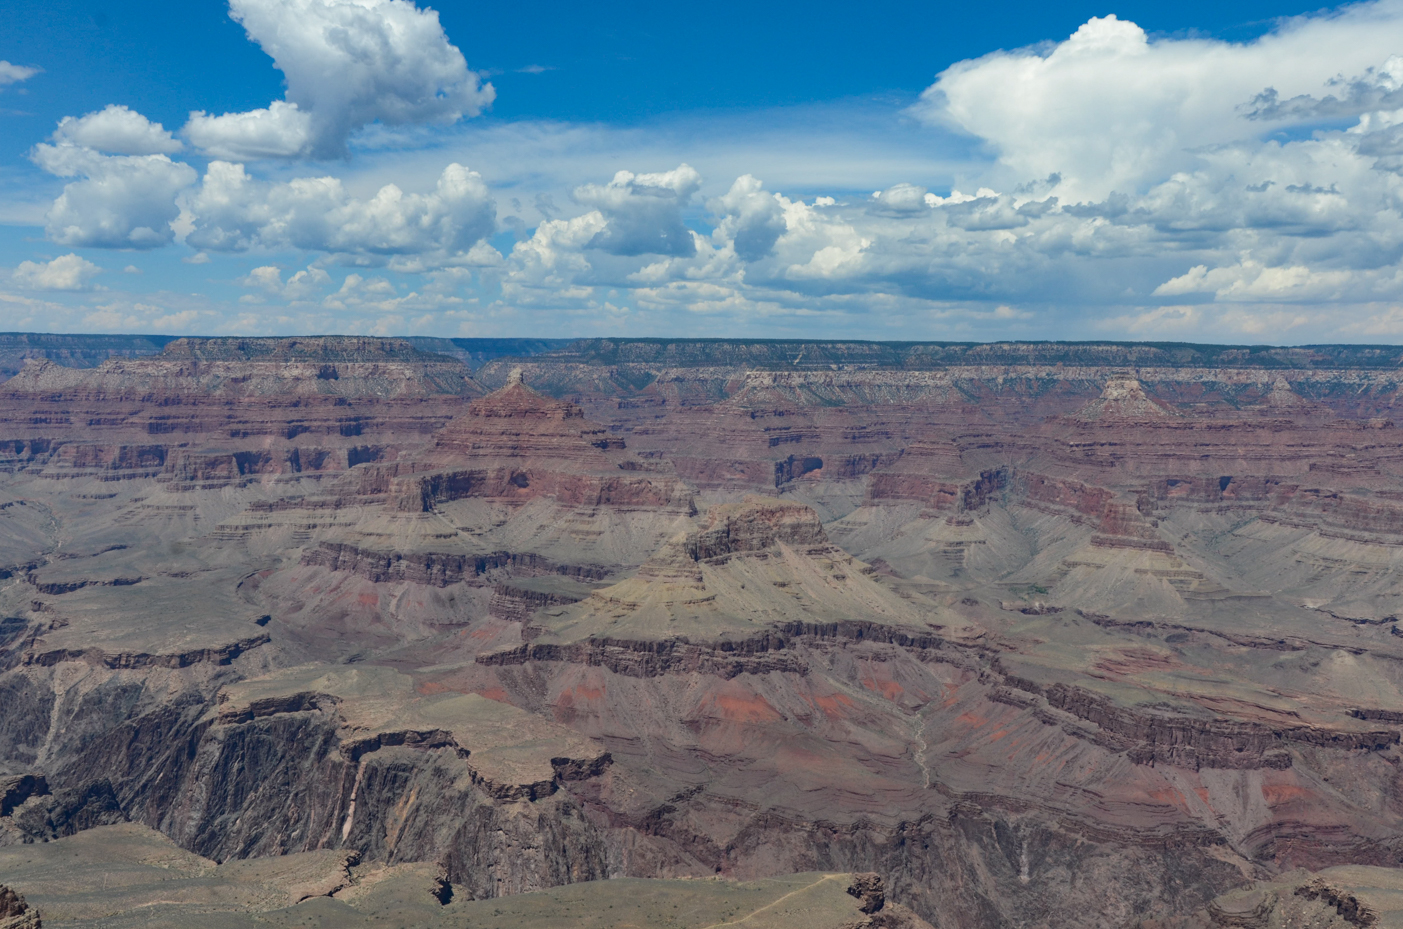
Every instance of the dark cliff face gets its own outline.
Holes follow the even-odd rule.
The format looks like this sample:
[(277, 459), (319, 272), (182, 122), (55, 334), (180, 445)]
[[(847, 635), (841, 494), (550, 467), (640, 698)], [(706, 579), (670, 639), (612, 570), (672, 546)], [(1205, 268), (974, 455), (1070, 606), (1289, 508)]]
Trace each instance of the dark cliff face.
[(488, 898), (605, 877), (757, 877), (808, 871), (875, 872), (887, 897), (945, 929), (1024, 925), (1122, 927), (1147, 918), (1185, 919), (1249, 877), (1337, 865), (1397, 866), (1403, 841), (1400, 735), (1403, 445), (1388, 415), (1397, 396), (1396, 349), (1086, 344), (924, 344), (598, 340), (482, 366), (487, 397), (455, 362), (402, 339), (190, 340), (97, 369), (35, 368), (0, 394), (0, 844), (43, 842), (129, 819), (217, 862), (326, 850), (378, 866), (420, 862), (462, 897)]

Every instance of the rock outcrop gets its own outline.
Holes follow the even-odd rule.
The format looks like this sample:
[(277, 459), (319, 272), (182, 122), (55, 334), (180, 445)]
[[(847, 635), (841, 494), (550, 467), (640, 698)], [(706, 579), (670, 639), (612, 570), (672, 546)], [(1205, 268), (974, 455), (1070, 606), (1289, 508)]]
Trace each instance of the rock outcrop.
[(1282, 929), (1305, 926), (1327, 929), (1362, 929), (1399, 925), (1403, 918), (1403, 871), (1393, 868), (1347, 866), (1331, 868), (1315, 873), (1298, 869), (1268, 880), (1261, 880), (1217, 897), (1203, 910), (1178, 920), (1143, 920), (1137, 924), (1140, 929), (1211, 929), (1233, 927), (1252, 929)]
[(1078, 412), (1077, 418), (1090, 422), (1111, 421), (1137, 421), (1163, 419), (1173, 415), (1161, 405), (1154, 402), (1147, 396), (1141, 383), (1133, 377), (1119, 376), (1108, 379), (1100, 396)]
[(8, 887), (0, 884), (0, 929), (41, 929), (42, 922), (39, 912), (28, 905), (24, 897)]

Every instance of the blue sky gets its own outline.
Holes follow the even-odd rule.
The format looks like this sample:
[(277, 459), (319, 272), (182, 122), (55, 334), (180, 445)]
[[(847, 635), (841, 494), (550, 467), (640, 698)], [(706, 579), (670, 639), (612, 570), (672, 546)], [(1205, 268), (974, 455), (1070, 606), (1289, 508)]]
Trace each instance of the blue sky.
[(321, 331), (454, 335), (712, 335), (898, 338), (1125, 338), (1287, 342), (1403, 340), (1403, 4), (1374, 2), (1323, 10), (1269, 3), (1088, 5), (712, 4), (706, 7), (617, 4), (414, 4), (406, 0), (244, 0), (115, 6), (9, 0), (0, 38), (0, 329), (275, 334)]
[[(1277, 18), (1316, 11), (1316, 3), (1084, 3), (917, 4), (884, 0), (870, 3), (758, 3), (735, 0), (698, 7), (638, 2), (591, 4), (531, 0), (509, 4), (432, 3), (448, 36), (475, 70), (490, 72), (500, 94), (491, 114), (497, 118), (636, 123), (668, 113), (793, 106), (875, 94), (913, 100), (946, 66), (993, 51), (1064, 38), (1092, 17), (1113, 13), (1159, 35), (1200, 34), (1241, 41), (1266, 33)], [(282, 76), (231, 17), (226, 2), (161, 0), (124, 5), (66, 0), (8, 0), (0, 34), (0, 59), (45, 67), (45, 79), (31, 83), (21, 109), (33, 116), (11, 125), (19, 143), (4, 154), (11, 158), (47, 136), (60, 118), (121, 102), (168, 126), (180, 124), (191, 109), (230, 111), (260, 107), (282, 93)]]

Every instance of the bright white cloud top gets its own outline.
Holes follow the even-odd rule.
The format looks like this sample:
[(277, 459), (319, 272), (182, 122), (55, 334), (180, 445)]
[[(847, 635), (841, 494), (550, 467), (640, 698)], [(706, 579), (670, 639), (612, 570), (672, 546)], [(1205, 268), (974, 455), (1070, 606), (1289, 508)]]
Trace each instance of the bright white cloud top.
[[(1327, 92), (1341, 73), (1369, 82), (1393, 55), (1403, 51), (1403, 12), (1392, 4), (1350, 7), (1335, 17), (1293, 20), (1255, 42), (1243, 45), (1192, 39), (1150, 41), (1140, 26), (1110, 16), (1092, 19), (1051, 50), (1000, 52), (952, 66), (924, 93), (916, 111), (923, 119), (946, 122), (988, 142), (998, 153), (1005, 180), (1017, 183), (1056, 174), (1061, 176), (1053, 191), (1065, 201), (1103, 200), (1113, 192), (1136, 195), (1179, 172), (1197, 169), (1207, 148), (1242, 143), (1255, 147), (1261, 138), (1282, 127), (1320, 121), (1309, 107), (1266, 114), (1256, 101), (1269, 90), (1290, 98)], [(1371, 107), (1331, 115), (1357, 117)]]
[(444, 169), (432, 194), (406, 194), (394, 185), (386, 185), (367, 201), (351, 197), (336, 177), (299, 178), (286, 183), (255, 181), (241, 164), (212, 161), (199, 187), (182, 199), (192, 226), (185, 241), (198, 249), (235, 252), (292, 249), (327, 253), (347, 264), (399, 264), (401, 270), (419, 271), (427, 267), (466, 263), (473, 248), (494, 230), (495, 205), (480, 176), (455, 163)]
[[(178, 137), (123, 105), (65, 119), (31, 157), (43, 171), (70, 180), (47, 212), (46, 235), (62, 247), (146, 250), (172, 246), (241, 263), (227, 278), (244, 294), (236, 306), (185, 313), (148, 302), (151, 318), (184, 319), (198, 331), (270, 331), (295, 319), (327, 331), (535, 332), (806, 333), (817, 319), (828, 334), (879, 337), (1140, 337), (1295, 341), (1398, 339), (1403, 331), (1403, 3), (1386, 0), (1287, 21), (1252, 43), (1152, 37), (1115, 16), (1092, 19), (1063, 41), (962, 61), (940, 74), (906, 116), (976, 143), (963, 162), (932, 150), (926, 175), (894, 178), (851, 157), (833, 190), (786, 191), (769, 146), (782, 132), (755, 133), (755, 151), (728, 150), (699, 135), (659, 144), (644, 132), (617, 135), (610, 155), (578, 159), (570, 146), (596, 130), (569, 126), (473, 126), (495, 97), (444, 33), (436, 13), (403, 0), (231, 0), (231, 14), (286, 76), (287, 97), (246, 113), (192, 113)], [(75, 254), (15, 269), (10, 283), (24, 289), (83, 290), (98, 267)], [(368, 145), (408, 126), (419, 144), (376, 153)], [(552, 189), (540, 178), (576, 178)], [(517, 169), (547, 159), (550, 171)], [(570, 174), (582, 162), (598, 175)]]
[(483, 85), (442, 30), (436, 11), (419, 9), (408, 0), (230, 0), (230, 14), (272, 58), (287, 80), (287, 99), (253, 111), (212, 116), (202, 112), (192, 113), (184, 132), (205, 154), (227, 159), (310, 156), (329, 159), (344, 155), (349, 134), (375, 121), (386, 126), (452, 123), (465, 116), (477, 116), (496, 96), (491, 84)]
[(38, 263), (27, 261), (20, 263), (11, 276), (12, 282), (21, 288), (37, 290), (76, 291), (89, 289), (89, 281), (102, 270), (99, 266), (71, 252), (47, 262)]
[(106, 153), (126, 155), (172, 154), (182, 150), (183, 145), (158, 123), (153, 123), (144, 116), (122, 105), (113, 105), (81, 117), (66, 117), (62, 119), (52, 137), (53, 141)]

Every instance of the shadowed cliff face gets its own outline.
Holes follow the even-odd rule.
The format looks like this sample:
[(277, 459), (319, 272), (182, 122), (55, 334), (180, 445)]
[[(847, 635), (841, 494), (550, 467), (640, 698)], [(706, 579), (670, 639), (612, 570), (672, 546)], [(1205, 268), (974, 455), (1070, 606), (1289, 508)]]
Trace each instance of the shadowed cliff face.
[[(582, 343), (561, 354), (486, 363), (477, 374), (397, 340), (173, 341), (161, 355), (111, 360), (91, 369), (35, 364), (0, 387), (0, 845), (68, 841), (146, 826), (225, 871), (322, 862), (329, 907), (371, 892), (370, 871), (401, 868), (424, 897), (487, 900), (608, 878), (773, 878), (875, 872), (885, 897), (939, 927), (1273, 925), (1355, 897), (1382, 914), (1391, 878), (1334, 868), (1396, 869), (1403, 860), (1403, 632), (1403, 444), (1390, 417), (1398, 392), (1397, 366), (1360, 349), (1249, 350), (1108, 346), (820, 346), (714, 343)], [(1332, 890), (1294, 896), (1309, 868)]]

